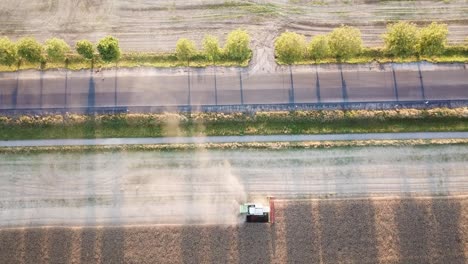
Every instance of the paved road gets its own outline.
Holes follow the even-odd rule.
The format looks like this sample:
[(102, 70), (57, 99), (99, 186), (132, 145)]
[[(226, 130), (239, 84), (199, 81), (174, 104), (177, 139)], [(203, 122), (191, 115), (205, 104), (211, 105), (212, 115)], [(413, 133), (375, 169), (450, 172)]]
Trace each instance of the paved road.
[(211, 143), (237, 143), (260, 142), (290, 142), (313, 141), (332, 141), (355, 140), (397, 140), (420, 139), (468, 139), (468, 132), (423, 132), (421, 133), (385, 133), (343, 134), (300, 135), (276, 135), (254, 136), (218, 136), (196, 137), (172, 137), (150, 138), (114, 138), (92, 139), (63, 139), (41, 140), (22, 140), (0, 141), (0, 147), (30, 147), (53, 146), (78, 146), (111, 145), (134, 145), (157, 144), (174, 144)]
[(279, 198), (299, 198), (329, 195), (333, 197), (364, 197), (371, 196), (467, 194), (468, 190), (468, 149), (464, 146), (441, 146), (409, 147), (378, 147), (298, 150), (213, 150), (182, 152), (135, 152), (0, 154), (0, 226), (64, 225), (136, 224), (235, 223), (241, 221), (237, 215), (239, 203), (249, 200), (262, 201), (266, 195), (273, 195)]
[(189, 106), (225, 105), (350, 102), (416, 101), (437, 100), (468, 100), (468, 71), (464, 64), (446, 65), (425, 64), (377, 65), (344, 66), (341, 68), (335, 65), (293, 67), (292, 76), (287, 68), (278, 67), (275, 72), (270, 73), (254, 72), (250, 69), (222, 68), (192, 69), (188, 71), (180, 69), (129, 69), (107, 70), (96, 73), (89, 71), (25, 71), (18, 73), (0, 73), (0, 109), (30, 109), (95, 107), (178, 106)]

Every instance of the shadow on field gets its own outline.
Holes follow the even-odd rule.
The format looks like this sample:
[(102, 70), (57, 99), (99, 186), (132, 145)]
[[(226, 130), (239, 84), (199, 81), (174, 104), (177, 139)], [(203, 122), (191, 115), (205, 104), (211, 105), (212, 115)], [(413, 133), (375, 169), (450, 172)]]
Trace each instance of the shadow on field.
[(431, 262), (438, 263), (465, 263), (464, 255), (463, 242), (459, 233), (459, 228), (464, 225), (468, 224), (460, 222), (461, 204), (457, 201), (453, 201), (444, 199), (440, 199), (431, 201), (425, 200), (408, 199), (404, 200), (397, 204), (396, 219), (400, 244), (400, 259), (402, 263), (427, 263)]
[[(44, 260), (44, 245), (45, 239), (46, 229), (32, 229), (26, 231), (24, 235), (24, 257), (26, 263), (32, 263), (35, 261), (38, 263), (42, 263)], [(67, 254), (67, 252), (61, 252), (61, 254)]]
[(72, 248), (73, 230), (65, 228), (54, 229), (50, 230), (48, 240), (49, 263), (55, 263), (59, 264), (64, 263), (70, 263), (71, 261)]
[[(242, 224), (238, 226), (207, 225), (163, 226), (152, 227), (56, 228), (0, 229), (0, 263), (181, 263), (377, 263), (381, 262), (402, 263), (466, 263), (464, 252), (464, 244), (468, 235), (467, 217), (461, 213), (468, 208), (466, 198), (455, 199), (340, 200), (302, 201), (288, 202), (278, 207), (277, 221), (274, 225), (262, 224)], [(280, 245), (287, 248), (276, 248)]]
[(237, 229), (238, 233), (238, 239), (239, 263), (271, 263), (272, 261), (270, 256), (272, 252), (271, 243), (271, 236), (270, 227), (268, 224), (254, 223), (249, 224), (244, 224)]
[(23, 258), (21, 256), (24, 251), (24, 237), (26, 232), (23, 230), (10, 230), (8, 231), (0, 231), (0, 259), (3, 263), (7, 264), (11, 264), (21, 262)]
[(356, 201), (321, 201), (318, 205), (319, 216), (321, 253), (323, 262), (328, 263), (344, 262), (355, 263), (378, 263), (377, 241), (374, 223), (374, 217), (375, 211), (372, 203), (366, 200)]
[(298, 202), (291, 206), (285, 207), (283, 214), (285, 219), (286, 231), (287, 253), (288, 263), (320, 263), (320, 255), (318, 243), (319, 232), (314, 225), (314, 220), (319, 216), (313, 216), (312, 210), (312, 206), (310, 202)]
[(195, 226), (187, 226), (185, 227), (181, 227), (181, 251), (183, 263), (228, 263), (232, 239), (228, 229), (221, 227), (202, 228)]
[(81, 230), (81, 234), (80, 237), (81, 237), (80, 244), (81, 249), (80, 252), (80, 263), (92, 263), (96, 261), (95, 259), (96, 251), (96, 242), (98, 238), (97, 229), (95, 228), (85, 228)]
[(104, 228), (102, 235), (102, 246), (101, 244), (102, 263), (124, 263), (125, 258), (124, 249), (124, 244), (125, 240), (124, 233), (124, 229), (117, 227), (110, 228)]

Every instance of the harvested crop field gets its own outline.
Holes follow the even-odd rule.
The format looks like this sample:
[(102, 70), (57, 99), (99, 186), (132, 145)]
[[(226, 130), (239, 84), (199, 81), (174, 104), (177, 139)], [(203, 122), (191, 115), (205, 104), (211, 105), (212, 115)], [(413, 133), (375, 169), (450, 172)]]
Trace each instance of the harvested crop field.
[(398, 198), (351, 200), (277, 201), (277, 223), (273, 225), (253, 224), (245, 224), (236, 226), (210, 225), (112, 227), (96, 228), (50, 228), (6, 229), (0, 231), (0, 258), (3, 263), (192, 263), (407, 263), (466, 263), (468, 251), (468, 197), (453, 197), (451, 198)]

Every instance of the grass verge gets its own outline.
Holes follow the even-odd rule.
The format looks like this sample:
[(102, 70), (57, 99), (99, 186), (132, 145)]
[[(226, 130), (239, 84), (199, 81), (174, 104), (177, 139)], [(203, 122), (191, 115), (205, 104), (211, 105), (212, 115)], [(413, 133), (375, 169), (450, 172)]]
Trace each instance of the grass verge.
[[(397, 63), (405, 63), (412, 62), (425, 61), (435, 63), (468, 63), (468, 47), (460, 45), (456, 45), (447, 47), (444, 53), (440, 55), (431, 57), (418, 57), (414, 56), (405, 58), (393, 57), (387, 55), (382, 48), (364, 48), (361, 54), (350, 59), (344, 62), (350, 64), (359, 64), (375, 62), (382, 63), (388, 63), (392, 62)], [(321, 60), (317, 61), (310, 58), (305, 58), (302, 60), (298, 61), (293, 64), (298, 65), (325, 64), (336, 63), (340, 63), (334, 58), (325, 58)], [(281, 65), (286, 65), (282, 62), (277, 59), (277, 63)]]
[(117, 138), (181, 136), (207, 136), (292, 134), (360, 133), (401, 132), (435, 132), (468, 131), (468, 107), (451, 109), (442, 108), (423, 110), (412, 109), (390, 110), (351, 110), (347, 111), (337, 110), (278, 112), (236, 113), (229, 114), (217, 113), (206, 113), (176, 114), (172, 113), (152, 114), (89, 115), (77, 115), (73, 114), (63, 115), (0, 117), (0, 140), (47, 139), (76, 138)]
[[(124, 53), (118, 62), (107, 63), (97, 59), (92, 66), (91, 60), (87, 60), (76, 54), (70, 54), (68, 57), (68, 64), (63, 63), (49, 62), (42, 65), (39, 63), (29, 63), (25, 62), (19, 66), (21, 67), (0, 65), (0, 72), (8, 72), (20, 70), (36, 69), (37, 70), (45, 70), (62, 68), (66, 68), (72, 70), (77, 70), (93, 68), (112, 68), (117, 66), (126, 68), (141, 67), (171, 68), (176, 67), (186, 67), (188, 63), (179, 61), (175, 55), (171, 53)], [(190, 62), (190, 67), (203, 67), (212, 66), (213, 62), (207, 58), (203, 54), (195, 55)], [(220, 61), (216, 62), (216, 66), (221, 66), (228, 67), (232, 66), (245, 67), (249, 65), (250, 58), (244, 61), (233, 61), (226, 58), (221, 58)]]

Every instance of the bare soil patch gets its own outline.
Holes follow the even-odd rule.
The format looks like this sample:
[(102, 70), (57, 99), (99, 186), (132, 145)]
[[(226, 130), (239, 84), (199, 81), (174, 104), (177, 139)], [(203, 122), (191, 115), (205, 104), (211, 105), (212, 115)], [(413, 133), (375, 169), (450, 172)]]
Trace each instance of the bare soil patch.
[(277, 201), (277, 223), (273, 225), (247, 224), (232, 226), (193, 225), (179, 226), (73, 228), (7, 229), (0, 231), (0, 259), (5, 263), (183, 263), (356, 263), (466, 263), (468, 250), (468, 197), (442, 198), (428, 198), (344, 200)]

